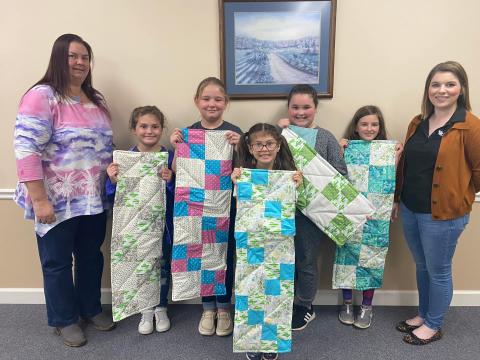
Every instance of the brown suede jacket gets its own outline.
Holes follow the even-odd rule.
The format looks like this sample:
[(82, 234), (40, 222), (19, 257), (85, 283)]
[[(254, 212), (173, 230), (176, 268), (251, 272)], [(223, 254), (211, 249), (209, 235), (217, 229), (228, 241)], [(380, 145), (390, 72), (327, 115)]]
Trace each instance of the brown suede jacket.
[[(437, 220), (448, 220), (462, 216), (471, 211), (476, 192), (480, 191), (480, 119), (467, 111), (465, 120), (454, 124), (443, 136), (436, 161), (432, 184), (431, 200), (432, 219)], [(404, 155), (402, 154), (397, 168), (395, 202), (399, 202), (403, 184)], [(405, 144), (415, 132), (422, 120), (419, 114), (410, 123), (407, 131)]]

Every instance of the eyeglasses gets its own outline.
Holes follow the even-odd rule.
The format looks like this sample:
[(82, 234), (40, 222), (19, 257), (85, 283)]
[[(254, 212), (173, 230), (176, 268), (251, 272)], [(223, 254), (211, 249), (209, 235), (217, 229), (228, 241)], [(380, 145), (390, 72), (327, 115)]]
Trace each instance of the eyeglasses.
[(277, 142), (273, 141), (270, 141), (264, 144), (259, 142), (251, 144), (250, 146), (253, 150), (257, 151), (261, 151), (264, 147), (269, 151), (270, 151), (274, 150), (277, 146)]

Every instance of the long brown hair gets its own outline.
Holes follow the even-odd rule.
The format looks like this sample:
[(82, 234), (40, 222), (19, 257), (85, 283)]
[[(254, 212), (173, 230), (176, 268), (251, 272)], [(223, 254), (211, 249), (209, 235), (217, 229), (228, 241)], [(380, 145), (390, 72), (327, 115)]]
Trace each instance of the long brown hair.
[(430, 116), (434, 112), (434, 107), (429, 98), (428, 93), (429, 87), (432, 79), (435, 74), (439, 72), (450, 72), (454, 74), (458, 79), (460, 83), (461, 87), (461, 91), (460, 95), (457, 100), (457, 105), (465, 108), (466, 110), (471, 111), (471, 107), (469, 97), (469, 91), (468, 78), (465, 70), (460, 63), (453, 61), (448, 61), (441, 63), (437, 64), (429, 73), (426, 79), (421, 109), (421, 114), (424, 119)]
[(273, 164), (273, 170), (297, 170), (294, 161), (293, 156), (284, 137), (279, 132), (275, 126), (265, 123), (257, 123), (251, 127), (248, 131), (241, 136), (238, 146), (239, 160), (239, 166), (249, 168), (256, 168), (256, 160), (249, 150), (250, 142), (251, 138), (254, 134), (263, 132), (273, 137), (280, 147)]
[[(38, 85), (48, 85), (52, 87), (60, 98), (65, 99), (68, 97), (70, 82), (70, 78), (68, 62), (69, 47), (71, 42), (77, 42), (83, 45), (87, 50), (89, 56), (90, 66), (93, 62), (93, 53), (90, 45), (79, 36), (74, 34), (63, 34), (56, 39), (53, 45), (48, 66), (44, 76), (31, 87)], [(90, 70), (81, 87), (83, 91), (89, 100), (108, 114), (109, 112), (103, 95), (92, 86), (91, 65)]]
[(379, 121), (379, 131), (377, 135), (374, 140), (387, 140), (387, 133), (384, 119), (383, 115), (381, 111), (377, 106), (371, 105), (367, 105), (358, 109), (355, 113), (346, 130), (344, 137), (349, 140), (361, 140), (360, 136), (356, 130), (357, 125), (360, 119), (365, 116), (372, 115), (376, 115)]

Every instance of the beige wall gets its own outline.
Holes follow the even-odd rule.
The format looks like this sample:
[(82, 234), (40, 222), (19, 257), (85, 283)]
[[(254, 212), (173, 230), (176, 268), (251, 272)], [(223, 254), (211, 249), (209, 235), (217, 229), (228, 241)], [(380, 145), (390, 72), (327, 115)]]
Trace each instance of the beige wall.
[[(219, 74), (218, 5), (217, 0), (141, 0), (134, 2), (127, 0), (84, 1), (74, 6), (66, 5), (64, 1), (52, 0), (41, 2), (30, 0), (19, 0), (14, 2), (1, 1), (0, 25), (0, 140), (2, 165), (0, 169), (0, 189), (12, 189), (15, 183), (15, 171), (12, 147), (12, 130), (19, 99), (29, 86), (44, 74), (53, 40), (59, 35), (68, 32), (78, 33), (92, 45), (95, 54), (94, 85), (107, 96), (114, 120), (115, 142), (122, 149), (132, 143), (127, 128), (128, 114), (134, 106), (156, 103), (166, 114), (171, 128), (191, 124), (198, 117), (192, 99), (196, 86), (203, 77)], [(418, 112), (425, 78), (433, 64), (451, 59), (461, 62), (469, 73), (471, 99), (474, 112), (480, 113), (480, 76), (478, 40), (480, 36), (477, 17), (480, 12), (480, 2), (476, 0), (463, 0), (456, 2), (449, 0), (338, 0), (336, 38), (334, 98), (320, 101), (317, 119), (319, 123), (339, 137), (353, 113), (359, 106), (371, 103), (379, 105), (384, 111), (391, 138), (403, 139), (408, 121)], [(42, 287), (32, 223), (23, 220), (21, 211), (9, 200), (0, 200), (0, 219), (3, 233), (0, 245), (0, 287)], [(480, 244), (477, 239), (480, 222), (480, 204), (476, 203), (468, 228), (462, 236), (455, 258), (455, 289), (480, 290), (480, 281), (475, 259), (480, 251)], [(398, 223), (392, 226), (391, 246), (385, 274), (385, 289), (415, 289), (414, 269)], [(271, 122), (285, 114), (285, 101), (273, 100), (232, 101), (225, 119), (245, 128), (258, 121)], [(329, 289), (333, 246), (326, 243), (320, 264), (323, 270), (320, 287)], [(108, 269), (103, 283), (108, 287)]]

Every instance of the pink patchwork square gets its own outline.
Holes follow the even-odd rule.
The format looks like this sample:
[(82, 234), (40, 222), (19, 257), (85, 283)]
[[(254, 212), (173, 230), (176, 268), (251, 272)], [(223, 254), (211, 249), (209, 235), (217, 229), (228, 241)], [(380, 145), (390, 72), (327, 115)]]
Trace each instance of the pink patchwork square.
[(201, 258), (202, 256), (202, 248), (203, 248), (202, 244), (192, 244), (187, 246), (187, 257), (190, 258)]
[(232, 171), (232, 160), (222, 160), (221, 163), (221, 174), (219, 174), (223, 176), (227, 176), (231, 175)]
[(228, 231), (229, 229), (229, 218), (227, 217), (220, 217), (216, 219), (216, 222), (217, 230), (224, 231)]
[(189, 201), (190, 199), (190, 188), (186, 187), (176, 187), (175, 190), (175, 200), (176, 202), (183, 201)]
[(210, 296), (214, 295), (214, 284), (202, 284), (201, 287), (201, 296)]
[(192, 144), (205, 144), (205, 132), (204, 130), (196, 129), (190, 129), (188, 133), (188, 142)]
[(191, 202), (188, 206), (188, 216), (202, 216), (203, 214), (203, 203)]
[(177, 153), (176, 151), (177, 157), (184, 158), (190, 158), (190, 152), (189, 145), (185, 143), (178, 143), (177, 146)]
[(214, 230), (203, 230), (202, 233), (202, 244), (211, 243), (215, 243), (216, 241), (216, 231)]
[(171, 265), (172, 272), (186, 272), (187, 270), (187, 260), (185, 259), (181, 259), (183, 260), (172, 260)]
[(215, 283), (219, 283), (221, 284), (225, 283), (225, 270), (217, 270), (215, 274)]
[(208, 190), (220, 190), (220, 177), (217, 175), (205, 175), (205, 189)]

